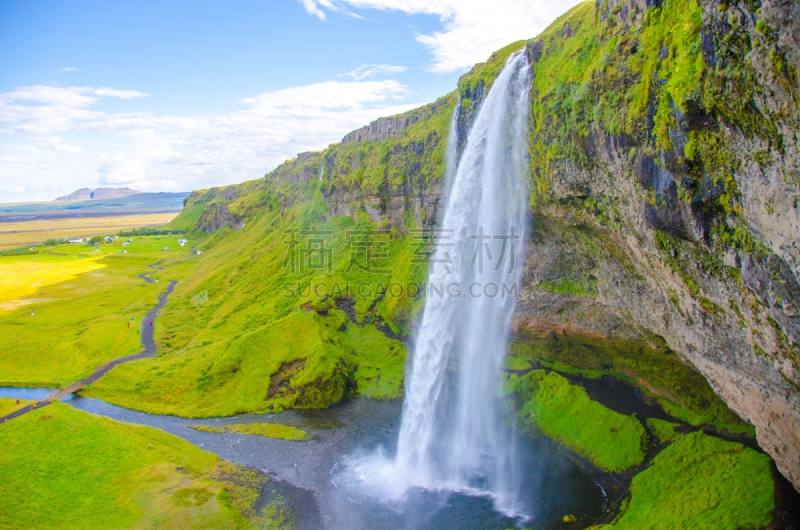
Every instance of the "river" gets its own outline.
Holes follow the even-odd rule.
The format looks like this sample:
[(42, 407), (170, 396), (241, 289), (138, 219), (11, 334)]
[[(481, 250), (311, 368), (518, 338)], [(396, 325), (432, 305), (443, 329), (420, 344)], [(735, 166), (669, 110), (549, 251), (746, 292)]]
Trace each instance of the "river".
[[(567, 452), (545, 438), (523, 436), (518, 464), (523, 471), (522, 495), (530, 502), (534, 516), (533, 520), (510, 519), (495, 511), (492, 500), (487, 497), (443, 490), (435, 491), (412, 488), (399, 501), (379, 502), (369, 492), (361, 491), (359, 482), (351, 479), (347, 464), (348, 459), (381, 450), (392, 456), (396, 450), (402, 411), (401, 402), (353, 399), (326, 410), (288, 411), (278, 414), (206, 419), (190, 419), (144, 413), (115, 406), (93, 398), (67, 396), (61, 400), (77, 409), (127, 423), (151, 426), (175, 435), (228, 461), (257, 468), (273, 478), (269, 487), (279, 490), (298, 528), (489, 528), (530, 528), (545, 529), (561, 527), (564, 515), (575, 515), (580, 521), (570, 527), (583, 528), (592, 524), (604, 511), (605, 499), (602, 489), (592, 477), (570, 458)], [(200, 432), (187, 427), (193, 425), (221, 427), (234, 424), (267, 422), (294, 426), (309, 432), (311, 439), (303, 441), (290, 441), (229, 432), (221, 433)], [(35, 389), (0, 387), (0, 397), (42, 399), (52, 389)]]

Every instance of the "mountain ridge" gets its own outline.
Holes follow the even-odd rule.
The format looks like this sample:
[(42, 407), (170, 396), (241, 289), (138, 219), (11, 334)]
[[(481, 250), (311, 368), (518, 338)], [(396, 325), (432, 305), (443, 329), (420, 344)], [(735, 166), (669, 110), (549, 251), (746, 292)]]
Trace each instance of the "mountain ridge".
[(94, 200), (114, 199), (142, 193), (142, 192), (126, 188), (81, 188), (68, 195), (59, 197), (54, 200), (58, 201)]

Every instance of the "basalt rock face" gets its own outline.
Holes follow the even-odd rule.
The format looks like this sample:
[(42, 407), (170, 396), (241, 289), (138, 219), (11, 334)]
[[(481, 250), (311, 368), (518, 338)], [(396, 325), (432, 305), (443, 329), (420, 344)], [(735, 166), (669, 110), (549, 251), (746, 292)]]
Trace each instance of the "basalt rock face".
[(702, 373), (719, 396), (742, 418), (755, 426), (759, 443), (775, 460), (780, 471), (798, 487), (800, 483), (800, 215), (800, 151), (798, 26), (795, 2), (611, 0), (578, 6), (534, 40), (512, 44), (462, 77), (457, 91), (411, 113), (376, 121), (320, 153), (306, 153), (256, 181), (225, 188), (238, 190), (232, 200), (215, 191), (208, 200), (197, 228), (237, 227), (258, 209), (258, 200), (243, 208), (244, 199), (259, 194), (287, 208), (320, 192), (330, 215), (366, 216), (401, 230), (410, 225), (433, 224), (441, 217), (446, 143), (453, 110), (457, 108), (457, 153), (464, 148), (468, 130), (508, 54), (524, 48), (532, 67), (533, 84), (530, 107), (530, 209), (533, 221), (514, 331), (541, 335), (565, 331), (593, 337), (663, 343)]
[(239, 189), (233, 186), (222, 188), (212, 188), (205, 192), (193, 192), (185, 201), (185, 207), (190, 205), (205, 204), (195, 227), (207, 233), (213, 232), (227, 227), (236, 230), (243, 226), (244, 217), (235, 210), (231, 210), (231, 205), (243, 192)]

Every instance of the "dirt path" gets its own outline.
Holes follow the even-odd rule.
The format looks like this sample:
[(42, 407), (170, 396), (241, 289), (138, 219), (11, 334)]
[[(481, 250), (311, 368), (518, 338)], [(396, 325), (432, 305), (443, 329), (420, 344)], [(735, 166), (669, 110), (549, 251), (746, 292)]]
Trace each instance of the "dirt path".
[[(154, 326), (149, 326), (151, 321), (155, 324), (158, 313), (165, 305), (178, 280), (172, 280), (167, 288), (158, 296), (158, 302), (142, 319), (140, 328), (141, 332), (140, 341), (144, 349), (140, 353), (113, 360), (97, 367), (90, 376), (80, 381), (86, 387), (105, 375), (112, 369), (122, 363), (155, 356), (156, 352), (156, 346), (154, 338)], [(32, 405), (28, 405), (3, 417), (0, 417), (0, 424), (20, 416), (32, 410), (41, 408), (50, 404), (50, 401), (42, 401)], [(148, 277), (149, 272), (136, 276), (148, 283), (156, 283), (156, 281)], [(159, 265), (163, 260), (147, 267), (162, 269)]]

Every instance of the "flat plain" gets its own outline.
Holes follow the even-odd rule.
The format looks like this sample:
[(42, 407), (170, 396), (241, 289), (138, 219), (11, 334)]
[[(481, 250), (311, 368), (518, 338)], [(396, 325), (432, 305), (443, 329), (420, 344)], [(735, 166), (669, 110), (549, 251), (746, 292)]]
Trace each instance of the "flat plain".
[(160, 225), (173, 219), (180, 211), (170, 211), (158, 213), (142, 213), (130, 212), (124, 215), (93, 216), (87, 217), (84, 211), (74, 217), (66, 218), (60, 216), (56, 219), (39, 219), (28, 221), (17, 221), (20, 215), (0, 214), (0, 249), (21, 245), (35, 244), (50, 238), (62, 238), (83, 237), (111, 233), (138, 227)]

